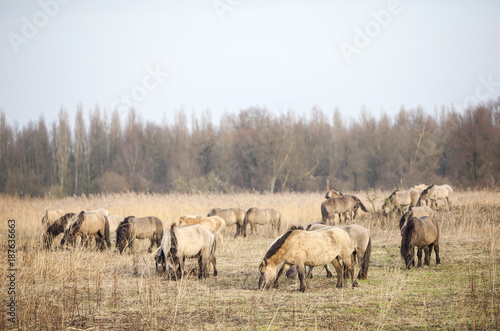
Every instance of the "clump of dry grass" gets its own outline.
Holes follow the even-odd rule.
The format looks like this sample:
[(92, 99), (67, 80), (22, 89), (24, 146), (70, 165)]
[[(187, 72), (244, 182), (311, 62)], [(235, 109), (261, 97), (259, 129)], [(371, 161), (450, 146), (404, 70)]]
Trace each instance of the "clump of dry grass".
[[(141, 216), (156, 215), (167, 224), (186, 214), (204, 214), (213, 207), (276, 208), (283, 213), (283, 233), (290, 224), (305, 224), (319, 221), (321, 217), (319, 206), (324, 199), (321, 193), (202, 195), (166, 195), (120, 194), (65, 198), (60, 200), (18, 198), (1, 195), (0, 213), (3, 220), (16, 219), (18, 276), (17, 281), (17, 325), (10, 325), (3, 310), (0, 329), (16, 328), (79, 329), (189, 329), (240, 328), (345, 329), (438, 328), (445, 329), (466, 328), (499, 329), (500, 304), (498, 300), (500, 283), (497, 273), (500, 227), (499, 193), (483, 191), (457, 192), (452, 211), (439, 210), (436, 217), (440, 226), (442, 265), (437, 267), (433, 258), (430, 267), (405, 270), (399, 256), (399, 230), (396, 218), (383, 219), (378, 212), (361, 215), (355, 222), (371, 229), (373, 243), (371, 263), (368, 279), (360, 282), (360, 288), (335, 289), (335, 280), (325, 278), (323, 268), (317, 268), (306, 293), (298, 293), (298, 279), (284, 279), (279, 290), (257, 291), (258, 273), (257, 266), (275, 236), (270, 227), (261, 227), (256, 234), (243, 238), (233, 238), (235, 227), (228, 229), (224, 249), (217, 252), (219, 277), (200, 281), (194, 276), (175, 282), (158, 277), (155, 272), (153, 255), (146, 252), (149, 242), (139, 244), (134, 254), (119, 254), (114, 249), (101, 252), (94, 249), (42, 250), (40, 220), (45, 208), (56, 208), (74, 212), (86, 209), (107, 208), (112, 214)], [(379, 209), (389, 192), (350, 192), (358, 196), (369, 209)], [(6, 252), (6, 221), (0, 224), (0, 243)], [(2, 289), (6, 288), (6, 278), (1, 278)], [(6, 270), (6, 257), (0, 264)]]

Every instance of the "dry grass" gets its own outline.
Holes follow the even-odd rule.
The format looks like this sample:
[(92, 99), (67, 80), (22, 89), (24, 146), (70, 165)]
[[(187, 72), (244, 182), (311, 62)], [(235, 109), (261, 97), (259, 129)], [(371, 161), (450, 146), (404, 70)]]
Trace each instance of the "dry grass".
[[(499, 278), (497, 274), (500, 236), (500, 193), (481, 191), (457, 192), (452, 212), (439, 211), (437, 217), (441, 230), (441, 247), (442, 265), (437, 267), (433, 258), (429, 267), (406, 271), (399, 255), (399, 230), (395, 219), (386, 221), (375, 213), (364, 214), (356, 222), (371, 229), (373, 241), (371, 264), (367, 281), (361, 281), (359, 288), (336, 289), (334, 280), (325, 278), (324, 270), (318, 267), (306, 293), (298, 292), (298, 279), (284, 279), (279, 290), (257, 291), (258, 273), (257, 266), (274, 237), (269, 228), (261, 228), (258, 233), (245, 238), (232, 239), (235, 228), (230, 228), (225, 240), (225, 247), (217, 252), (219, 275), (200, 282), (194, 276), (178, 282), (168, 281), (155, 275), (153, 257), (145, 251), (149, 243), (142, 243), (135, 254), (119, 255), (114, 249), (103, 252), (82, 249), (45, 251), (41, 249), (41, 215), (46, 208), (55, 208), (76, 212), (84, 209), (105, 208), (114, 214), (142, 216), (155, 215), (168, 223), (185, 214), (204, 214), (213, 207), (272, 207), (283, 211), (284, 228), (292, 224), (305, 224), (320, 220), (320, 204), (324, 199), (320, 193), (299, 194), (169, 195), (143, 195), (131, 194), (66, 198), (61, 200), (27, 199), (0, 196), (1, 232), (0, 243), (4, 253), (0, 263), (3, 271), (7, 269), (6, 239), (7, 219), (15, 219), (17, 235), (17, 325), (6, 320), (7, 280), (2, 275), (2, 313), (0, 328), (39, 329), (274, 329), (284, 328), (303, 329), (500, 329)], [(355, 192), (369, 208), (379, 208), (388, 192)]]

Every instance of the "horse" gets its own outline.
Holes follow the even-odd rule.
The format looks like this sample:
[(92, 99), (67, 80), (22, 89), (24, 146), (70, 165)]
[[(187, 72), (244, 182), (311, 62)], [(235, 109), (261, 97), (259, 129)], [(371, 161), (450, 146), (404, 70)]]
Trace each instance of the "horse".
[(79, 214), (75, 215), (65, 229), (63, 237), (61, 241), (61, 247), (67, 242), (74, 247), (75, 240), (77, 235), (83, 236), (81, 238), (95, 237), (97, 247), (103, 250), (111, 247), (110, 239), (109, 222), (101, 213), (87, 213), (82, 210)]
[(412, 188), (407, 190), (403, 191), (396, 190), (387, 197), (382, 207), (382, 211), (384, 216), (386, 217), (392, 212), (397, 210), (400, 214), (406, 206), (407, 208), (411, 204), (416, 205), (419, 197), (420, 193), (417, 189)]
[(117, 229), (119, 225), (124, 219), (122, 216), (116, 215), (108, 215), (104, 217), (106, 217), (109, 223), (110, 229), (110, 234), (116, 233)]
[(403, 228), (401, 235), (402, 235), (400, 250), (401, 255), (405, 262), (407, 268), (410, 269), (414, 264), (414, 247), (418, 247), (418, 263), (417, 267), (421, 267), (422, 250), (424, 250), (425, 255), (424, 260), (424, 265), (429, 265), (433, 248), (436, 255), (436, 265), (440, 265), (439, 248), (439, 229), (436, 221), (432, 218), (424, 216), (419, 218), (414, 217), (408, 220)]
[(185, 226), (193, 224), (199, 224), (205, 227), (211, 232), (216, 235), (217, 240), (223, 247), (223, 233), (226, 229), (226, 223), (221, 217), (217, 216), (204, 217), (202, 216), (181, 216), (178, 221), (179, 226)]
[(45, 225), (47, 226), (51, 224), (56, 220), (65, 215), (65, 213), (63, 210), (57, 209), (47, 209), (44, 213), (41, 220), (41, 223), (44, 227)]
[[(343, 221), (342, 220), (341, 215), (353, 212), (352, 219), (353, 220), (355, 219), (359, 208), (360, 208), (365, 212), (369, 212), (358, 197), (348, 195), (350, 196), (344, 196), (337, 198), (330, 198), (324, 201), (321, 205), (322, 223), (329, 224), (333, 224), (335, 219), (336, 212), (339, 216), (339, 222)], [(347, 220), (347, 215), (344, 218), (345, 223)]]
[(339, 191), (333, 188), (331, 188), (325, 195), (325, 199), (334, 198), (338, 198), (343, 196), (343, 194)]
[(246, 211), (240, 208), (228, 208), (224, 209), (218, 208), (213, 208), (207, 213), (207, 217), (214, 216), (218, 216), (222, 218), (226, 222), (226, 226), (236, 225), (236, 229), (235, 238), (239, 235), (243, 235), (243, 229)]
[(54, 238), (60, 234), (63, 233), (68, 223), (76, 214), (74, 213), (68, 213), (51, 222), (46, 222), (46, 229), (43, 236), (44, 245), (46, 249), (50, 249)]
[(406, 221), (412, 218), (413, 217), (421, 217), (425, 216), (432, 217), (434, 216), (434, 212), (430, 207), (426, 206), (414, 206), (412, 203), (403, 213), (401, 217), (399, 223), (399, 227), (401, 231), (404, 225), (405, 225)]
[[(340, 257), (346, 264), (352, 280), (353, 286), (357, 285), (353, 278), (354, 270), (354, 244), (352, 239), (347, 232), (341, 229), (333, 227), (315, 231), (305, 231), (304, 228), (292, 226), (288, 231), (273, 242), (268, 250), (259, 266), (260, 277), (258, 285), (259, 289), (269, 289), (274, 280), (274, 287), (279, 287), (279, 282), (282, 275), (293, 265), (297, 265), (300, 283), (300, 291), (304, 292), (306, 288), (305, 270), (305, 266), (321, 266), (331, 262), (334, 266), (338, 276), (337, 287), (343, 287), (342, 267), (338, 259)], [(283, 265), (278, 273), (276, 271)]]
[(280, 211), (272, 208), (266, 209), (260, 209), (255, 207), (251, 207), (253, 208), (248, 209), (245, 216), (243, 230), (244, 235), (246, 238), (246, 228), (249, 223), (251, 230), (252, 235), (257, 225), (264, 225), (270, 223), (274, 232), (276, 229), (279, 234), (281, 223), (281, 219), (282, 215)]
[(109, 215), (109, 211), (103, 208), (99, 208), (101, 209), (89, 210), (85, 210), (85, 213), (95, 213), (100, 214), (104, 216), (108, 216)]
[(417, 184), (419, 185), (414, 185), (413, 188), (414, 189), (418, 190), (420, 192), (424, 190), (427, 186), (426, 184)]
[(453, 193), (453, 189), (447, 184), (443, 185), (436, 185), (432, 184), (425, 188), (420, 194), (417, 204), (419, 206), (423, 205), (423, 201), (430, 200), (431, 202), (431, 208), (437, 210), (437, 200), (444, 200), (445, 204), (447, 205), (448, 209), (451, 209), (451, 202), (450, 200)]
[(198, 272), (198, 279), (209, 277), (209, 263), (213, 264), (214, 276), (217, 276), (216, 261), (215, 253), (216, 249), (216, 236), (204, 227), (198, 224), (195, 224), (182, 227), (177, 227), (174, 223), (163, 237), (160, 249), (155, 257), (156, 269), (159, 274), (164, 274), (168, 269), (168, 277), (177, 280), (182, 278), (184, 274), (184, 264), (186, 258), (198, 258), (199, 271)]
[[(354, 242), (355, 255), (359, 268), (357, 279), (363, 280), (367, 278), (369, 263), (371, 252), (371, 237), (369, 231), (365, 228), (356, 224), (350, 224), (352, 225), (336, 226), (336, 227), (344, 230), (350, 235)], [(331, 227), (322, 223), (312, 223), (303, 227), (307, 231), (314, 231)], [(327, 273), (327, 279), (333, 276), (327, 264), (324, 266)], [(294, 271), (291, 271), (297, 267), (294, 266), (287, 271), (287, 276), (292, 275)], [(311, 278), (313, 267), (309, 267), (308, 277)]]
[(125, 249), (129, 246), (129, 252), (133, 252), (134, 239), (150, 239), (151, 244), (147, 251), (150, 253), (154, 245), (160, 247), (163, 234), (163, 223), (159, 218), (152, 216), (137, 218), (133, 216), (128, 216), (118, 226), (116, 233), (116, 246), (122, 254)]

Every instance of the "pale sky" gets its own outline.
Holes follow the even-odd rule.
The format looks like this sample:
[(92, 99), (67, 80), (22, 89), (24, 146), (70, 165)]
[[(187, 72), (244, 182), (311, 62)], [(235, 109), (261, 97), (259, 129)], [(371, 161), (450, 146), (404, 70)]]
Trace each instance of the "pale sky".
[(357, 118), (363, 106), (375, 117), (384, 112), (392, 116), (404, 105), (408, 109), (420, 106), (430, 114), (444, 106), (461, 105), (465, 102), (489, 99), (500, 96), (500, 1), (433, 1), (429, 0), (397, 1), (326, 1), (196, 0), (190, 1), (170, 0), (152, 1), (40, 0), (36, 1), (1, 1), (0, 7), (0, 108), (5, 112), (8, 123), (22, 126), (39, 118), (42, 112), (48, 124), (56, 119), (61, 106), (67, 110), (73, 123), (77, 104), (82, 103), (85, 114), (97, 105), (109, 115), (114, 107), (124, 110), (132, 104), (144, 120), (161, 123), (174, 121), (176, 111), (183, 108), (189, 118), (193, 112), (199, 116), (208, 108), (216, 125), (224, 112), (235, 113), (251, 106), (266, 107), (276, 115), (292, 109), (297, 115), (308, 114), (315, 105), (330, 115), (337, 107), (346, 118)]

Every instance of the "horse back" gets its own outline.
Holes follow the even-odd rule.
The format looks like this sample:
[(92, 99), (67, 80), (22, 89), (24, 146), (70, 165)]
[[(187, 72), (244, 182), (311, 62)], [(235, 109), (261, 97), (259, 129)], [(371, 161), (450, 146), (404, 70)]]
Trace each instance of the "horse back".
[(415, 245), (428, 245), (434, 242), (439, 239), (439, 229), (437, 223), (433, 218), (426, 216), (421, 217), (412, 219), (415, 224), (415, 230), (416, 234)]
[(215, 235), (211, 233), (208, 229), (199, 224), (195, 224), (182, 227), (174, 227), (175, 234), (177, 238), (177, 248), (180, 255), (187, 257), (191, 257), (197, 255), (201, 250), (205, 248), (210, 249), (212, 244), (215, 239)]

